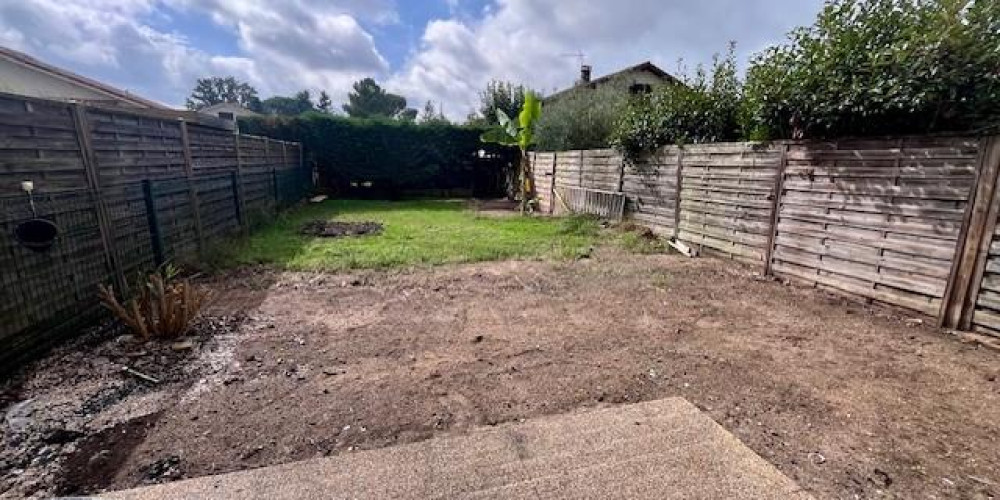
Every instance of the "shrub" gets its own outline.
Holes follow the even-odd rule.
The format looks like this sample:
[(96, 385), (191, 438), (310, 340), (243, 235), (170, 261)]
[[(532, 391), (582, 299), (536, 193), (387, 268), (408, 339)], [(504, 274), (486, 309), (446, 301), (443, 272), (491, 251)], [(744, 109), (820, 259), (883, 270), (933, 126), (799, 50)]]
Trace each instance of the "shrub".
[(135, 333), (144, 339), (174, 339), (187, 333), (193, 320), (197, 317), (208, 296), (207, 292), (196, 288), (186, 281), (178, 279), (178, 270), (171, 266), (166, 266), (151, 275), (140, 285), (135, 297), (122, 304), (115, 295), (113, 286), (99, 286), (99, 297), (102, 304)]
[(1000, 3), (993, 0), (833, 0), (823, 9), (814, 25), (791, 32), (787, 44), (769, 49), (755, 58), (748, 71), (746, 95), (753, 119), (769, 137), (786, 138), (917, 133), (971, 130), (991, 124), (1000, 113)]
[(609, 147), (611, 136), (627, 104), (627, 92), (619, 86), (612, 84), (601, 86), (595, 89), (583, 88), (570, 91), (554, 100), (546, 101), (543, 114), (538, 124), (538, 149), (545, 151), (561, 151), (579, 149), (593, 149)]
[[(481, 144), (479, 138), (484, 129), (437, 122), (424, 124), (387, 119), (346, 118), (319, 113), (309, 113), (296, 117), (272, 117), (240, 119), (240, 128), (243, 132), (302, 142), (308, 160), (318, 166), (322, 185), (343, 192), (352, 191), (352, 184), (371, 183), (373, 195), (393, 197), (403, 190), (418, 189), (460, 189), (488, 183), (484, 179), (506, 176), (505, 168), (510, 168), (517, 155), (498, 146)], [(485, 150), (487, 159), (478, 159), (479, 150)]]
[(698, 67), (694, 76), (682, 76), (683, 85), (667, 85), (656, 88), (652, 94), (632, 97), (611, 137), (611, 144), (620, 151), (627, 160), (634, 162), (663, 145), (738, 140), (745, 136), (745, 125), (741, 83), (737, 77), (735, 58), (732, 47), (725, 57), (715, 56), (711, 70)]

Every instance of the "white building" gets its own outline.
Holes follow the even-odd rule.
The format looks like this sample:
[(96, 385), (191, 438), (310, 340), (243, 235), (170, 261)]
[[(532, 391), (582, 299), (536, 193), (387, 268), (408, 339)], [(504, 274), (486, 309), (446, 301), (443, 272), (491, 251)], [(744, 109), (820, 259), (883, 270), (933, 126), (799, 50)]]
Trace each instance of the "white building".
[(36, 98), (67, 101), (71, 100), (83, 103), (105, 106), (117, 106), (156, 110), (173, 110), (167, 106), (60, 68), (48, 64), (20, 52), (0, 46), (0, 92)]

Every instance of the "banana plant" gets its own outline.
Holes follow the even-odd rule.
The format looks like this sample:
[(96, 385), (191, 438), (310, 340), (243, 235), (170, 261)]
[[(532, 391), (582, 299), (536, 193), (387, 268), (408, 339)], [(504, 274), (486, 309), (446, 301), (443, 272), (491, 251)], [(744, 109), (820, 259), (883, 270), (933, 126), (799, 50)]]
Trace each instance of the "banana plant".
[(541, 115), (541, 102), (535, 94), (529, 91), (525, 95), (524, 103), (516, 122), (500, 109), (496, 110), (499, 125), (487, 130), (481, 137), (481, 141), (519, 148), (520, 152), (519, 170), (520, 200), (521, 213), (526, 213), (533, 205), (535, 196), (532, 171), (528, 150), (535, 142), (535, 127)]

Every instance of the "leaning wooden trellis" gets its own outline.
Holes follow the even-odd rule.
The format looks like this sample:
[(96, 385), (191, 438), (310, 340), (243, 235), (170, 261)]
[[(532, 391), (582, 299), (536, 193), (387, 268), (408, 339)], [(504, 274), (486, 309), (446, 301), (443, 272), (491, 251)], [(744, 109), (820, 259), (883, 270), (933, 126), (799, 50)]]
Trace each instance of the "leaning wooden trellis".
[[(535, 153), (536, 174), (544, 209), (551, 214), (563, 208), (559, 199), (571, 191), (578, 200), (606, 190), (624, 198), (625, 216), (692, 250), (761, 264), (762, 271), (858, 297), (908, 308), (939, 318), (941, 326), (1000, 333), (1000, 234), (997, 230), (1000, 207), (997, 177), (1000, 166), (1000, 141), (995, 137), (936, 136), (832, 141), (715, 144), (663, 147), (638, 165), (628, 165), (612, 150)], [(583, 204), (564, 208), (603, 215), (608, 207)]]

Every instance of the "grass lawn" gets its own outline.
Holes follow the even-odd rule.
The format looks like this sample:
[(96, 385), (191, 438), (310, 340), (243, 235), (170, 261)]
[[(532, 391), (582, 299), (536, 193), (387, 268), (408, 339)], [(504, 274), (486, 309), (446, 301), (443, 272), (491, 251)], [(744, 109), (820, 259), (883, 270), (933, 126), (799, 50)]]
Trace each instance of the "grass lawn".
[[(335, 271), (352, 269), (401, 267), (520, 258), (574, 258), (587, 253), (600, 237), (600, 230), (596, 220), (582, 217), (559, 218), (478, 216), (459, 200), (427, 200), (394, 202), (353, 200), (329, 200), (319, 204), (310, 204), (282, 216), (274, 223), (256, 232), (248, 240), (235, 244), (227, 253), (226, 264), (267, 264), (286, 269)], [(339, 238), (321, 238), (299, 235), (302, 225), (315, 219), (351, 221), (375, 221), (385, 225), (380, 235)]]

